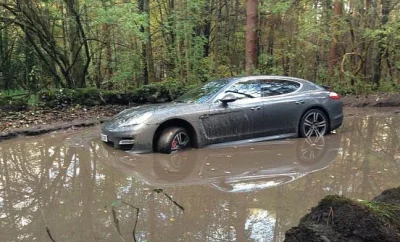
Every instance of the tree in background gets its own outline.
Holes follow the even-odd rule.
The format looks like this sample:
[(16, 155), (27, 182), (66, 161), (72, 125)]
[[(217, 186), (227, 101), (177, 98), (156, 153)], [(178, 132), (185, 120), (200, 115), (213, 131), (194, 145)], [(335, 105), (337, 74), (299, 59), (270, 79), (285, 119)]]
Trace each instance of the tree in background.
[(159, 81), (175, 81), (185, 84), (194, 84), (215, 78), (248, 74), (263, 74), (286, 75), (309, 79), (322, 84), (329, 84), (342, 93), (362, 93), (377, 89), (384, 91), (397, 90), (400, 72), (400, 23), (399, 18), (400, 0), (359, 1), (355, 0), (202, 0), (195, 1), (179, 0), (38, 0), (27, 1), (16, 0), (3, 0), (0, 4), (0, 72), (0, 88), (6, 90), (15, 89), (34, 90), (46, 88), (94, 86), (105, 89), (123, 89)]
[(140, 12), (144, 14), (145, 16), (145, 22), (140, 26), (141, 30), (144, 34), (144, 39), (142, 48), (143, 68), (143, 84), (147, 84), (150, 82), (154, 82), (155, 80), (154, 66), (152, 46), (150, 27), (151, 23), (150, 22), (150, 7), (149, 0), (139, 0), (138, 3)]
[[(328, 71), (330, 77), (333, 77), (335, 73), (335, 70), (338, 70), (337, 65), (339, 62), (340, 57), (339, 54), (339, 47), (338, 42), (340, 37), (338, 33), (339, 27), (340, 29), (339, 23), (342, 17), (342, 8), (343, 10), (342, 0), (335, 0), (333, 6), (333, 12), (332, 29), (332, 33), (334, 33), (332, 37), (329, 50)], [(328, 78), (328, 84), (330, 80)]]
[(251, 75), (256, 67), (257, 65), (257, 37), (258, 29), (257, 31), (258, 15), (258, 0), (246, 0), (247, 3), (246, 14), (247, 12), (246, 21), (246, 64), (245, 66), (246, 74)]

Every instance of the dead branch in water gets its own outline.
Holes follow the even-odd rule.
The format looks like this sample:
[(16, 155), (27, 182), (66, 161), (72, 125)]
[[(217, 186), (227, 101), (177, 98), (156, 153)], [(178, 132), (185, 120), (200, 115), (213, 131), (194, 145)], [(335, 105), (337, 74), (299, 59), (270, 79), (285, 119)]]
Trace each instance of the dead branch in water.
[(111, 210), (114, 224), (115, 227), (114, 227), (118, 234), (121, 240), (121, 241), (125, 242), (124, 238), (122, 236), (119, 224), (119, 220), (117, 216), (117, 214), (114, 208), (116, 206), (111, 206)]
[(52, 236), (50, 230), (48, 226), (47, 220), (45, 218), (44, 213), (42, 209), (40, 209), (42, 215), (43, 221), (44, 221), (46, 226), (45, 225), (46, 231), (47, 233), (52, 242), (56, 242), (54, 238)]
[(169, 195), (162, 190), (164, 189), (154, 189), (153, 191), (157, 193), (161, 193), (163, 194), (172, 202), (179, 208), (180, 208), (183, 213), (185, 209), (184, 208), (184, 207), (179, 204), (174, 200)]
[[(183, 212), (185, 211), (184, 207), (177, 202), (169, 195), (162, 190), (164, 189), (156, 189), (152, 190), (151, 194), (147, 195), (143, 201), (140, 206), (142, 206), (144, 202), (146, 202), (149, 198), (151, 196), (155, 193), (159, 194), (160, 193), (162, 194)], [(118, 200), (118, 204), (124, 204), (134, 209), (135, 209), (135, 213), (136, 217), (134, 225), (132, 232), (132, 234), (134, 242), (137, 242), (136, 233), (137, 226), (140, 213), (140, 208), (122, 200)], [(125, 242), (125, 241), (122, 236), (119, 223), (119, 218), (118, 220), (117, 214), (114, 208), (119, 205), (111, 205), (112, 209), (111, 210), (114, 222), (115, 228), (122, 241)]]

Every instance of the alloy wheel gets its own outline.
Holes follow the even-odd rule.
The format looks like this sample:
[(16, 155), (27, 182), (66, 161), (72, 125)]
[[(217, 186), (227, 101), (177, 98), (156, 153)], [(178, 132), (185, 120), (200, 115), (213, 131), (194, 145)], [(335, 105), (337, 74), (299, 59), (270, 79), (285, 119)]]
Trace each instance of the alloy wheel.
[(324, 115), (319, 112), (315, 111), (308, 113), (303, 122), (303, 129), (304, 135), (305, 137), (316, 136), (322, 136), (326, 133), (327, 129), (327, 121)]
[(188, 145), (190, 140), (188, 135), (184, 132), (178, 132), (174, 137), (171, 144), (171, 151), (174, 151), (182, 149)]

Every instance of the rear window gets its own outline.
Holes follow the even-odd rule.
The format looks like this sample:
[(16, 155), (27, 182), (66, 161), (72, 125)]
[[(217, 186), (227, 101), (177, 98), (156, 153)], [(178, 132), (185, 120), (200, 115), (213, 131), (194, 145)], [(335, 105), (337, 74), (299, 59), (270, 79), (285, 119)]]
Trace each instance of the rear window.
[(265, 97), (279, 95), (287, 94), (295, 91), (299, 89), (301, 85), (297, 82), (285, 80), (260, 80), (261, 92), (262, 97)]

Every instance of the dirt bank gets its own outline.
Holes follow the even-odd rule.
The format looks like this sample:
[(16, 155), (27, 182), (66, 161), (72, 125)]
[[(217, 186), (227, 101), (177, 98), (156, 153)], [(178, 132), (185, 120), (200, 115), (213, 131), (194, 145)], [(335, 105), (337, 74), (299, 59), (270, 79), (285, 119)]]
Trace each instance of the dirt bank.
[(351, 107), (400, 107), (400, 94), (376, 94), (372, 95), (373, 94), (369, 95), (356, 96), (352, 95), (348, 96), (343, 96), (342, 99), (344, 106)]
[(107, 106), (85, 107), (70, 107), (63, 109), (55, 110), (57, 109), (43, 109), (13, 112), (0, 112), (0, 141), (20, 136), (35, 135), (46, 133), (58, 130), (90, 126), (102, 123), (126, 108), (126, 106), (106, 105)]
[(316, 241), (346, 242), (377, 241), (386, 242), (400, 241), (400, 187), (385, 191), (379, 196), (370, 201), (355, 201), (339, 196), (326, 196), (316, 207), (312, 208), (311, 212), (303, 217), (300, 221), (299, 225), (287, 231), (285, 242), (318, 242)]

